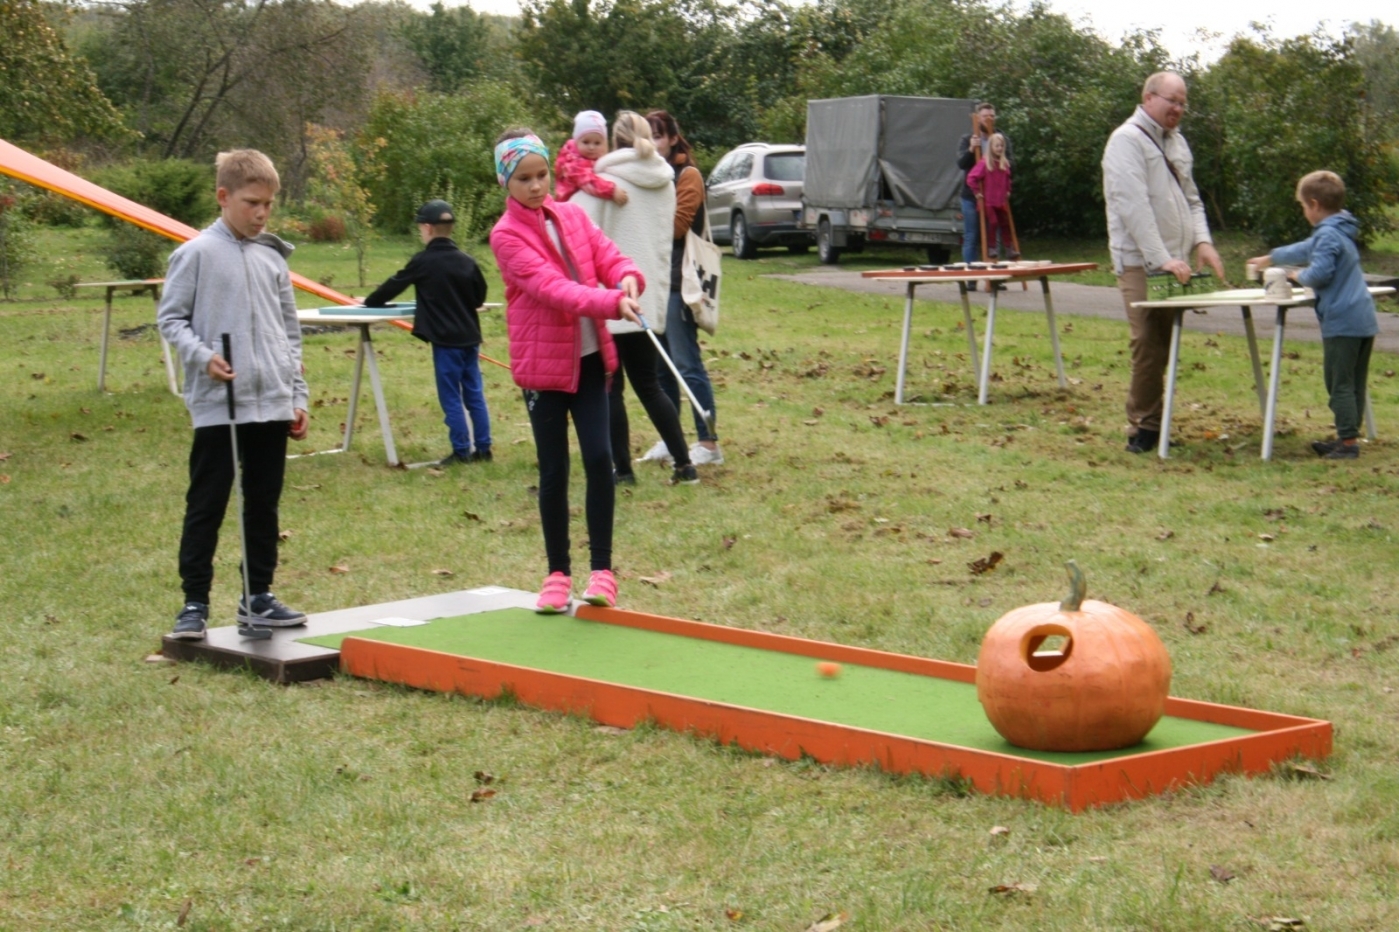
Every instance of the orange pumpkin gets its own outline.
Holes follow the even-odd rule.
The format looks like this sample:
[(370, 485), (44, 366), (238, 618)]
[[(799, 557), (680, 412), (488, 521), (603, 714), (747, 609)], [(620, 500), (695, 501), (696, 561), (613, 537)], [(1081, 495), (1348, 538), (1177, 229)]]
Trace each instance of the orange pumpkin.
[[(1082, 572), (1069, 560), (1071, 595), (1061, 603), (1043, 603), (1016, 608), (999, 619), (985, 634), (977, 662), (977, 695), (991, 724), (1010, 744), (1030, 749), (1052, 751), (1096, 751), (1128, 747), (1139, 743), (1163, 715), (1172, 672), (1170, 657), (1155, 631), (1137, 616), (1105, 602), (1083, 599), (1086, 589)], [(1064, 639), (1056, 650), (1041, 649), (1046, 639), (1056, 637)]]

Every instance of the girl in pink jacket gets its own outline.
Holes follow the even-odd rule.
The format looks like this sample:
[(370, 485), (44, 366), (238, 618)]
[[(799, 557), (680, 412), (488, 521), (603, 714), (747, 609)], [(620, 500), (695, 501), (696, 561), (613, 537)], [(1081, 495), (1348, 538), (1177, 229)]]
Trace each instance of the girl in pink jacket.
[(997, 132), (990, 137), (988, 157), (978, 162), (967, 175), (967, 185), (975, 192), (978, 204), (985, 217), (988, 256), (999, 257), (1003, 249), (1009, 253), (1011, 259), (1018, 259), (1019, 255), (1013, 242), (1006, 242), (1011, 233), (1008, 207), (1011, 190), (1011, 166), (1006, 154), (1005, 136)]
[(508, 193), (505, 212), (493, 229), (489, 240), (505, 284), (506, 311), (513, 380), (522, 388), (535, 439), (539, 471), (539, 505), (549, 571), (536, 606), (540, 613), (562, 613), (570, 608), (572, 588), (570, 563), (568, 486), (570, 463), (567, 430), (571, 415), (586, 475), (585, 509), (592, 571), (583, 599), (594, 605), (615, 606), (617, 590), (610, 564), (615, 494), (609, 434), (607, 383), (617, 366), (616, 350), (607, 329), (599, 321), (622, 318), (637, 324), (638, 298), (645, 284), (642, 274), (577, 206), (550, 198), (549, 151), (529, 130), (509, 130), (496, 141), (495, 161), (498, 180)]

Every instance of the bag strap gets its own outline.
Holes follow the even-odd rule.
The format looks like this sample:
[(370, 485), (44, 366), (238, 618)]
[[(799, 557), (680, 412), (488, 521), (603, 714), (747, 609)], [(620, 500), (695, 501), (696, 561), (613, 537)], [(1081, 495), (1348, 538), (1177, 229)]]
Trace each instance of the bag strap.
[(1161, 153), (1168, 169), (1173, 178), (1184, 194), (1184, 186), (1175, 167), (1159, 141), (1142, 125), (1134, 122), (1133, 125), (1146, 136)]

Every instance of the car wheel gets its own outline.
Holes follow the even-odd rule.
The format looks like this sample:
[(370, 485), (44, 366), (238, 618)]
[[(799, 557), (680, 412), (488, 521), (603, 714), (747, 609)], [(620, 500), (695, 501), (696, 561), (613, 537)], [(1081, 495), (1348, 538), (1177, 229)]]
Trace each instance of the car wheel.
[(835, 265), (839, 262), (840, 249), (833, 244), (833, 237), (829, 221), (823, 218), (818, 224), (817, 243), (819, 262), (825, 265)]
[(935, 265), (946, 265), (950, 260), (950, 251), (948, 247), (939, 245), (927, 246), (927, 258), (930, 264)]
[(733, 213), (730, 226), (731, 232), (732, 253), (736, 258), (746, 260), (755, 258), (757, 253), (756, 245), (749, 236), (745, 220), (742, 214)]
[(794, 255), (803, 255), (809, 252), (810, 247), (809, 244), (803, 243), (791, 244), (787, 246), (788, 252)]

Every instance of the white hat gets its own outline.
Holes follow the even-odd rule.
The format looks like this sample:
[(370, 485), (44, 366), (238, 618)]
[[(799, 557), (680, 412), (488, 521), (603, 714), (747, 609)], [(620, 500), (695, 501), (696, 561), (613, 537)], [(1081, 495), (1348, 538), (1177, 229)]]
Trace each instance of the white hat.
[(606, 120), (600, 112), (593, 110), (586, 110), (578, 113), (575, 117), (572, 138), (577, 140), (587, 133), (596, 132), (606, 138)]

